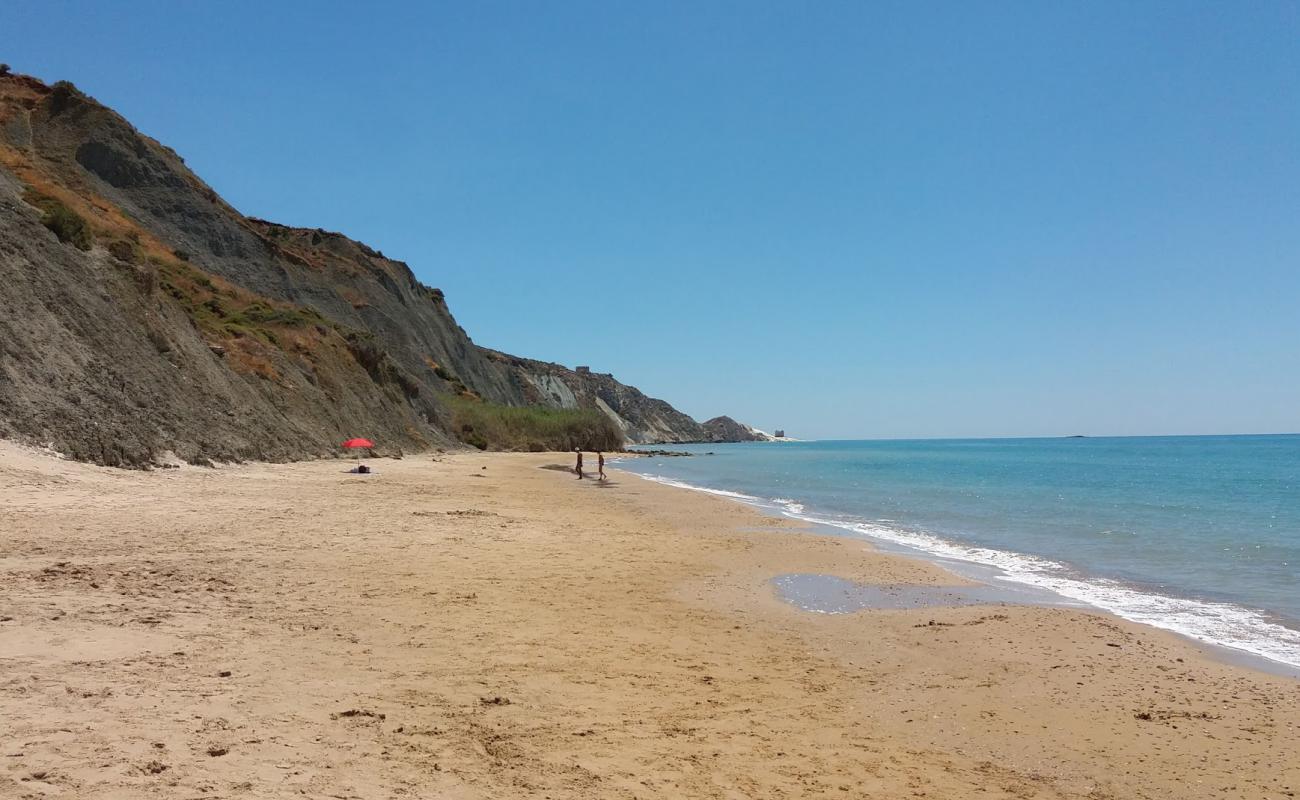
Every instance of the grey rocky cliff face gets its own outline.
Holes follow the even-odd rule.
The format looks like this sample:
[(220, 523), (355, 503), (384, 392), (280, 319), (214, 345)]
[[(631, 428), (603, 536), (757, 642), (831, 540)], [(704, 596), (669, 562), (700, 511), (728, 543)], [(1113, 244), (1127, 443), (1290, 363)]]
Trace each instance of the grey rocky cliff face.
[[(575, 371), (556, 364), (514, 357), (492, 351), (485, 351), (495, 363), (506, 364), (508, 369), (526, 382), (524, 402), (550, 405), (597, 408), (614, 420), (623, 431), (630, 444), (679, 443), (700, 441), (705, 433), (699, 423), (664, 401), (648, 397), (635, 388), (621, 383), (608, 374)], [(553, 391), (555, 395), (547, 396), (547, 390)]]
[[(0, 165), (0, 300), (8, 311), (0, 324), (0, 435), (53, 446), (80, 459), (135, 466), (156, 461), (169, 449), (186, 460), (285, 459), (330, 453), (342, 437), (363, 433), (398, 447), (417, 448), (452, 442), (437, 395), (467, 391), (499, 404), (595, 408), (612, 417), (632, 443), (700, 441), (705, 430), (687, 415), (606, 375), (581, 373), (553, 364), (509, 355), (475, 345), (454, 319), (440, 291), (421, 285), (407, 265), (335, 232), (288, 227), (242, 216), (188, 169), (176, 153), (140, 133), (115, 112), (69, 87), (46, 88), (29, 77), (0, 78), (0, 147), (6, 158)], [(23, 198), (33, 175), (116, 214), (202, 272), (273, 301), (314, 309), (323, 319), (310, 351), (267, 347), (260, 378), (238, 373), (167, 294), (142, 278), (152, 267), (121, 263), (100, 244), (87, 253), (59, 241), (39, 223), (40, 212)]]
[(85, 252), (61, 243), (39, 222), (39, 213), (22, 201), (17, 181), (0, 169), (0, 303), (8, 312), (0, 316), (0, 436), (52, 447), (73, 458), (115, 466), (143, 466), (166, 459), (169, 453), (190, 462), (256, 459), (283, 460), (333, 452), (347, 430), (374, 430), (376, 438), (414, 446), (448, 441), (429, 429), (423, 442), (409, 435), (423, 424), (420, 409), (389, 388), (377, 384), (349, 357), (323, 361), (311, 372), (281, 362), (277, 382), (247, 378), (231, 370), (180, 311), (148, 286), (147, 273), (113, 259), (103, 248)]

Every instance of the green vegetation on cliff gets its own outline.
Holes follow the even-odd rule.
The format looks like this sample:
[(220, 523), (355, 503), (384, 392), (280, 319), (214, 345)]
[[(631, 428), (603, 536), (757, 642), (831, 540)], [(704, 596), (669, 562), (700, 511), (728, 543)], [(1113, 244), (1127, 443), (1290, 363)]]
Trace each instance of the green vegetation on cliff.
[(573, 409), (505, 406), (465, 397), (445, 396), (441, 400), (450, 413), (453, 422), (452, 431), (462, 441), (480, 449), (527, 451), (570, 451), (576, 448), (594, 451), (614, 451), (622, 449), (624, 440), (621, 430), (608, 416), (595, 409)]
[(85, 219), (56, 198), (33, 191), (28, 191), (24, 199), (41, 209), (42, 213), (41, 223), (56, 235), (60, 242), (71, 244), (81, 250), (88, 251), (93, 245), (93, 235)]

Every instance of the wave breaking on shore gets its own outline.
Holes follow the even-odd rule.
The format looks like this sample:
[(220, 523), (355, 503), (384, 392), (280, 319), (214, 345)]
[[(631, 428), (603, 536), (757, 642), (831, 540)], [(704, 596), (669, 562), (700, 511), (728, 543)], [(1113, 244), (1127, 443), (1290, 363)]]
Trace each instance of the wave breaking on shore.
[(1086, 576), (1066, 563), (1010, 551), (962, 543), (927, 532), (894, 527), (875, 521), (806, 512), (805, 505), (789, 498), (768, 498), (696, 485), (658, 475), (633, 472), (637, 476), (656, 483), (728, 498), (812, 524), (834, 527), (868, 539), (900, 546), (919, 555), (977, 565), (994, 570), (997, 579), (1040, 588), (1131, 621), (1177, 633), (1213, 645), (1227, 648), (1300, 670), (1300, 632), (1272, 620), (1266, 613), (1225, 602), (1187, 598), (1163, 594), (1099, 576)]

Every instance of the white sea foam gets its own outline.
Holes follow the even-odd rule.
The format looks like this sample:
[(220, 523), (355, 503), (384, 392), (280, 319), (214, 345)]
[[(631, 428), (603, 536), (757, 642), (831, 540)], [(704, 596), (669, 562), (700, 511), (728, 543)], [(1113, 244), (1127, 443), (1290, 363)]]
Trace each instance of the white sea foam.
[(926, 533), (870, 522), (805, 514), (803, 505), (786, 498), (764, 499), (744, 494), (697, 486), (659, 476), (641, 474), (643, 478), (663, 484), (726, 497), (774, 509), (790, 517), (817, 524), (828, 525), (946, 559), (962, 561), (996, 569), (1000, 579), (1047, 589), (1061, 596), (1093, 606), (1129, 620), (1168, 630), (1211, 644), (1231, 648), (1300, 669), (1300, 632), (1276, 623), (1260, 612), (1227, 603), (1175, 597), (1139, 589), (1105, 578), (1084, 578), (1064, 563), (1025, 554), (959, 543)]
[(785, 498), (772, 498), (772, 502), (777, 504), (782, 507), (784, 511), (790, 514), (795, 515), (803, 513), (804, 509), (804, 505), (793, 500)]
[(636, 473), (641, 477), (654, 482), (666, 485), (745, 501), (758, 502), (761, 498), (740, 493), (697, 486), (659, 476)]

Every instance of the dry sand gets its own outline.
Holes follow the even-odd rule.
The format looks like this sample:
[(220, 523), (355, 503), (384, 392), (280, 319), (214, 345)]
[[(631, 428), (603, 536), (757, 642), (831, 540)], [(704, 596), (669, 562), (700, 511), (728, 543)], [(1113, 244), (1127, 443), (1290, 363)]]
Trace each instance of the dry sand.
[(542, 467), (564, 456), (462, 455), (373, 462), (377, 475), (348, 475), (343, 461), (125, 473), (65, 462), (0, 445), (0, 797), (357, 798), (862, 798), (1284, 798), (1300, 792), (1300, 682), (1213, 661), (1187, 641), (1107, 616), (1063, 609), (989, 606), (817, 615), (795, 609), (776, 598), (769, 579), (782, 572), (825, 572), (864, 582), (951, 583), (954, 577), (927, 563), (876, 553), (859, 541), (814, 535), (736, 504), (615, 473), (606, 488)]

